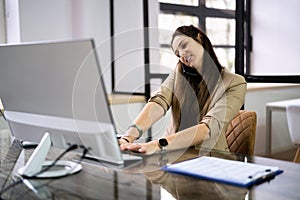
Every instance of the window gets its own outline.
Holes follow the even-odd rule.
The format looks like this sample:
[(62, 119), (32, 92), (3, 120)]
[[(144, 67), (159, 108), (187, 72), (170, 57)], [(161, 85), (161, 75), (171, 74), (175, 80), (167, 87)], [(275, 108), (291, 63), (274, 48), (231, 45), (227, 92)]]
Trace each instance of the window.
[(199, 0), (160, 0), (160, 11), (158, 24), (161, 49), (165, 49), (160, 52), (161, 66), (170, 66), (170, 69), (174, 67), (177, 62), (178, 58), (170, 56), (170, 46), (171, 36), (173, 32), (178, 26), (185, 25), (194, 25), (202, 28), (206, 33), (210, 39), (215, 49), (217, 55), (221, 64), (234, 72), (235, 70), (235, 60), (236, 50), (235, 46), (236, 38), (236, 20), (235, 16), (236, 0), (205, 0), (207, 1)]
[(200, 0), (161, 0), (158, 2), (173, 4), (185, 5), (189, 5), (198, 6), (198, 1)]
[[(299, 83), (300, 79), (294, 66), (293, 70), (296, 71), (296, 75), (273, 75), (271, 72), (270, 75), (254, 75), (258, 69), (253, 68), (251, 71), (250, 54), (252, 50), (252, 43), (250, 15), (251, 0), (159, 0), (160, 4), (159, 31), (163, 28), (168, 29), (173, 32), (179, 25), (187, 25), (192, 24), (197, 25), (203, 29), (210, 39), (215, 49), (217, 55), (221, 64), (229, 69), (233, 72), (243, 75), (248, 82), (284, 83)], [(171, 56), (165, 56), (166, 52), (170, 49), (169, 41), (165, 40), (159, 44), (167, 51), (161, 51), (161, 62), (163, 66), (174, 66)], [(292, 68), (295, 64), (291, 62), (287, 64), (286, 60), (282, 59), (283, 65), (288, 64)], [(286, 23), (282, 23), (281, 26), (287, 24), (288, 29), (294, 29), (292, 24)], [(285, 17), (278, 17), (288, 20), (290, 20), (285, 14)], [(288, 4), (289, 8), (293, 8), (293, 4)], [(163, 17), (167, 15), (169, 20), (167, 20)], [(290, 59), (294, 59), (296, 56), (292, 55)], [(253, 63), (259, 59), (257, 58), (251, 62)], [(274, 29), (271, 29), (271, 36)], [(290, 31), (286, 34), (291, 35)], [(296, 15), (287, 15), (291, 17)], [(293, 31), (292, 33), (298, 32), (297, 31)], [(295, 11), (294, 9), (289, 9), (293, 11)], [(272, 46), (274, 43), (270, 42)], [(256, 41), (256, 47), (258, 46)], [(297, 42), (295, 45), (297, 48)], [(268, 64), (267, 59), (265, 59)]]
[(205, 5), (207, 6), (205, 7), (213, 8), (222, 9), (235, 10), (236, 6), (236, 4), (235, 0), (206, 0)]

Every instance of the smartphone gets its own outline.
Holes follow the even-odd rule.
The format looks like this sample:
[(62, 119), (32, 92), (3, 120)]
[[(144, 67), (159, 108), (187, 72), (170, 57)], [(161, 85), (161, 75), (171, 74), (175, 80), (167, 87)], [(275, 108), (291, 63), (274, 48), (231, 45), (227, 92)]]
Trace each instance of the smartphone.
[(191, 76), (196, 76), (194, 77), (199, 76), (199, 74), (197, 70), (191, 67), (189, 67), (185, 65), (182, 63), (182, 67), (183, 73)]

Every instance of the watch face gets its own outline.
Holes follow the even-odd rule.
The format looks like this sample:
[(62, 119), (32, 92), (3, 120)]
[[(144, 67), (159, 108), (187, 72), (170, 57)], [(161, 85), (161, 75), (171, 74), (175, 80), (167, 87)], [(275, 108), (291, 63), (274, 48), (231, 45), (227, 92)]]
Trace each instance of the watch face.
[(168, 141), (164, 138), (160, 139), (159, 138), (159, 143), (161, 147), (164, 147), (168, 145)]

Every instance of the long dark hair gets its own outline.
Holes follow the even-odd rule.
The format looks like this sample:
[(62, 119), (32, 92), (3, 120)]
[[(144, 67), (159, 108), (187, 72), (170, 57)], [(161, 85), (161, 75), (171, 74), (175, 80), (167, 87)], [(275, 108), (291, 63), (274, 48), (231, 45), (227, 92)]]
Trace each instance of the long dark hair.
[(204, 32), (192, 25), (188, 26), (182, 26), (177, 28), (172, 37), (171, 44), (176, 36), (180, 35), (184, 35), (190, 37), (203, 46), (204, 50), (203, 59), (203, 65), (201, 73), (199, 76), (190, 76), (184, 73), (182, 69), (183, 65), (184, 64), (179, 61), (177, 65), (177, 69), (182, 78), (178, 78), (179, 82), (174, 89), (174, 93), (172, 103), (172, 114), (174, 122), (176, 127), (176, 131), (182, 130), (197, 124), (202, 118), (209, 109), (209, 105), (211, 101), (211, 94), (215, 87), (220, 76), (221, 72), (223, 68), (219, 62), (212, 45), (209, 39)]

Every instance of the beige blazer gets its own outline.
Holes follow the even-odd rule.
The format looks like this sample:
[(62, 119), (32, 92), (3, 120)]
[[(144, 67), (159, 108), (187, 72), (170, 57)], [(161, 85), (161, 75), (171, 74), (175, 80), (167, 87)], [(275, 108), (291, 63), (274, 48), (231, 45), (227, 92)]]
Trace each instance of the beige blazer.
[[(207, 109), (205, 112), (206, 113), (202, 119), (200, 119), (199, 123), (205, 123), (210, 130), (210, 139), (204, 141), (197, 147), (211, 148), (228, 151), (228, 147), (225, 135), (226, 130), (229, 123), (237, 114), (244, 103), (244, 100), (246, 92), (247, 84), (243, 76), (231, 73), (228, 69), (224, 68), (219, 79), (215, 88), (211, 93), (212, 100), (210, 106), (206, 105), (203, 107)], [(180, 75), (175, 69), (167, 78), (162, 84), (160, 88), (149, 100), (151, 102), (155, 102), (162, 106), (166, 114), (171, 105), (173, 92), (176, 85), (176, 81)], [(176, 126), (175, 128), (171, 118), (171, 122), (165, 134), (166, 135), (175, 134)]]

